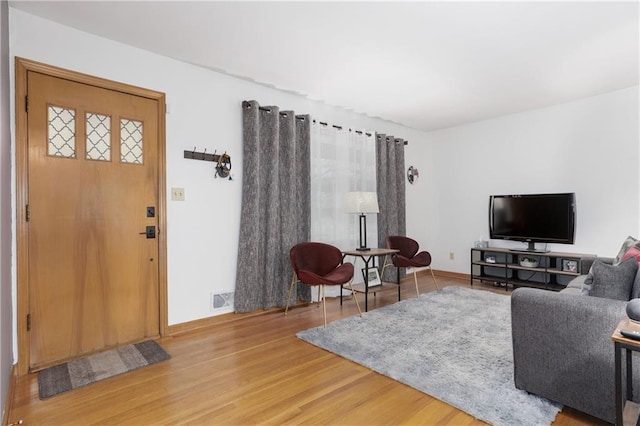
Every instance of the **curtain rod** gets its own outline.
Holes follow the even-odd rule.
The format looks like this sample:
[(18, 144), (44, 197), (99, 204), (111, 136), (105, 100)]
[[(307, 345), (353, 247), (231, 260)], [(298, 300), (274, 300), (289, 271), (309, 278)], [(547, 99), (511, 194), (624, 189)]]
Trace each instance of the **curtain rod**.
[[(368, 132), (364, 132), (360, 130), (355, 130), (356, 133), (362, 135), (360, 134), (364, 134), (367, 136), (372, 136), (372, 133)], [(314, 119), (313, 122), (313, 123), (317, 123), (324, 126), (328, 126), (328, 123), (326, 122), (318, 121)], [(343, 128), (342, 126), (336, 125), (332, 125), (332, 127), (338, 129), (338, 130), (342, 130)], [(350, 128), (347, 130), (352, 131), (354, 131)]]
[[(314, 118), (313, 123), (317, 123), (324, 126), (328, 126), (327, 122), (316, 121)], [(342, 126), (334, 125), (331, 126), (339, 130), (342, 130)], [(359, 130), (355, 130), (355, 132), (359, 134), (363, 134), (363, 132)], [(404, 140), (404, 146), (408, 145), (408, 140)], [(372, 136), (372, 133), (366, 132), (366, 136)], [(402, 139), (396, 138), (394, 139), (396, 142)], [(349, 127), (349, 131), (352, 131), (351, 127), (350, 129)]]
[[(267, 107), (259, 106), (259, 110), (261, 110), (266, 112), (271, 113), (271, 108)], [(372, 136), (372, 133), (368, 132), (364, 132), (359, 130), (354, 130), (358, 134), (363, 134), (363, 133), (367, 136)], [(316, 121), (314, 118), (313, 123), (318, 123), (324, 126), (328, 126), (327, 122)], [(332, 125), (332, 127), (342, 131), (343, 127), (342, 126)], [(244, 101), (242, 105), (250, 108), (249, 101)], [(301, 116), (295, 116), (296, 119), (305, 120), (305, 116), (303, 115)], [(284, 112), (279, 112), (280, 115), (286, 117), (288, 113)], [(408, 145), (408, 140), (404, 140), (404, 146)], [(401, 138), (395, 138), (395, 141), (399, 141)], [(348, 131), (352, 131), (351, 127)]]

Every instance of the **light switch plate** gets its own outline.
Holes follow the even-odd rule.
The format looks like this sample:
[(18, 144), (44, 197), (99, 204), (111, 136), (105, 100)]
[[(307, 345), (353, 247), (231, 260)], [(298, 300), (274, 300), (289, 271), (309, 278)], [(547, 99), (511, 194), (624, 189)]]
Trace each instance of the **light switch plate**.
[(184, 201), (185, 199), (184, 188), (174, 187), (171, 190), (171, 200), (174, 201)]

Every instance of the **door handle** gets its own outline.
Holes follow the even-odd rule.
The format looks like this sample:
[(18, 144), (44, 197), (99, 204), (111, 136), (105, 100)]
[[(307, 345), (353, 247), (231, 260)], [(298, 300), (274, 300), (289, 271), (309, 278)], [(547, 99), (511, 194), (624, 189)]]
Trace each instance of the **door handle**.
[(145, 232), (141, 232), (140, 235), (146, 235), (147, 240), (148, 239), (151, 239), (156, 238), (156, 230), (155, 226), (147, 226), (145, 230)]

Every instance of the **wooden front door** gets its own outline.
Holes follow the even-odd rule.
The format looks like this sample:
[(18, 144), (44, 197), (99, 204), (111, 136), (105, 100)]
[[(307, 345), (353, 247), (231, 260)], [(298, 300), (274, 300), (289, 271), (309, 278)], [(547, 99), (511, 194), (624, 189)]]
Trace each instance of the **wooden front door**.
[(159, 200), (159, 100), (144, 97), (33, 71), (27, 71), (27, 169), (28, 185), (25, 216), (28, 250), (28, 313), (27, 317), (29, 369), (33, 370), (86, 353), (160, 335), (159, 248), (158, 230)]

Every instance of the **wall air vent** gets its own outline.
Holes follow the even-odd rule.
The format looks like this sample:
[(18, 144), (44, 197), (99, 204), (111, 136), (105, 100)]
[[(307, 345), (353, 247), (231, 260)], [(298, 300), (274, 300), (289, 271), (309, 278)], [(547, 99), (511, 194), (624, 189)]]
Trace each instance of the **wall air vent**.
[(230, 292), (228, 293), (211, 293), (211, 309), (214, 310), (233, 307), (234, 301), (234, 292)]

